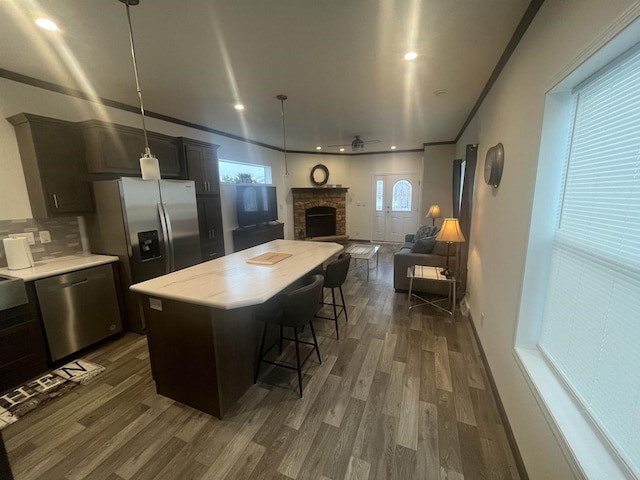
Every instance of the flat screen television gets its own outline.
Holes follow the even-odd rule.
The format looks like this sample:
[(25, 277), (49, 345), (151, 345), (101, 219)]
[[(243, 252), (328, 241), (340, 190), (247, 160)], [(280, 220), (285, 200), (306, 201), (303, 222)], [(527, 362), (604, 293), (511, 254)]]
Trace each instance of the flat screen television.
[(236, 205), (238, 225), (241, 227), (253, 225), (257, 225), (272, 221), (276, 221), (278, 218), (276, 187), (256, 184), (250, 184), (246, 185), (236, 185)]

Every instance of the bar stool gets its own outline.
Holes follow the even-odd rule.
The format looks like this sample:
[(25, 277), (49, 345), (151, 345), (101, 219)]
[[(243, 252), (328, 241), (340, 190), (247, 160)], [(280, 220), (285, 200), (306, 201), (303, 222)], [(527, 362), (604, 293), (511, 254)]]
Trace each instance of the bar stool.
[[(311, 283), (287, 294), (279, 295), (265, 305), (264, 309), (256, 315), (256, 319), (264, 322), (261, 344), (254, 377), (254, 385), (257, 381), (260, 367), (262, 362), (297, 371), (299, 384), (299, 392), (301, 399), (303, 395), (301, 367), (315, 350), (319, 363), (322, 363), (316, 336), (313, 325), (311, 321), (316, 313), (324, 280), (322, 275), (314, 275), (311, 279)], [(263, 358), (279, 343), (280, 354), (282, 354), (282, 339), (295, 342), (296, 358), (296, 367), (288, 364), (269, 361)], [(278, 341), (265, 350), (265, 343), (268, 323), (280, 325), (280, 333)], [(299, 329), (309, 324), (313, 339), (313, 343), (300, 340), (298, 335)], [(314, 347), (301, 363), (300, 359), (299, 342)], [(294, 338), (284, 337), (283, 332), (284, 327), (293, 327)]]
[[(331, 288), (332, 298), (332, 303), (324, 302), (324, 296), (321, 305), (329, 305), (333, 307), (333, 318), (316, 315), (316, 318), (330, 320), (335, 322), (337, 340), (339, 340), (339, 334), (338, 319), (340, 314), (344, 312), (345, 320), (348, 323), (348, 315), (344, 298), (342, 288), (347, 276), (351, 259), (351, 255), (347, 253), (343, 253), (334, 261), (326, 267), (323, 288)], [(343, 305), (336, 304), (335, 291), (338, 287)], [(339, 313), (337, 311), (341, 309)]]

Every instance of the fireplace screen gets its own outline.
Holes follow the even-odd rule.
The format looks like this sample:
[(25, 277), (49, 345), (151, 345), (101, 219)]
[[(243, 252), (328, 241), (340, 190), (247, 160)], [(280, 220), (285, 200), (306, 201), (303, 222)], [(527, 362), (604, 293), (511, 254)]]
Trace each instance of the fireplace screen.
[(312, 237), (329, 236), (336, 235), (336, 209), (332, 207), (322, 206), (307, 208), (305, 212), (306, 222), (306, 237)]

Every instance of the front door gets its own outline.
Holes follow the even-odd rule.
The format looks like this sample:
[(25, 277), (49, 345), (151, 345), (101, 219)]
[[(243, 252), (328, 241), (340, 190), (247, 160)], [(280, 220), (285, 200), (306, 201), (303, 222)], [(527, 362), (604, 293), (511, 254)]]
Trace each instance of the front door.
[(372, 237), (372, 241), (391, 242), (403, 242), (406, 234), (416, 232), (418, 222), (419, 174), (414, 173), (410, 174), (380, 174), (374, 176), (374, 196), (373, 203), (374, 207)]

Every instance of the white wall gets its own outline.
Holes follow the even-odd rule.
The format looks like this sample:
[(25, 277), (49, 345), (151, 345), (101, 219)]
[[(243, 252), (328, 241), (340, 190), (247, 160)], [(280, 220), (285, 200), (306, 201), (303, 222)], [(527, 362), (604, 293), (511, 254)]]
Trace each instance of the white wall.
[[(409, 152), (407, 153), (378, 154), (350, 156), (289, 154), (288, 159), (291, 187), (311, 187), (310, 172), (315, 165), (322, 164), (328, 168), (329, 172), (328, 184), (341, 184), (345, 187), (350, 187), (347, 195), (346, 232), (352, 239), (371, 240), (373, 205), (373, 178), (374, 174), (393, 173), (417, 173), (422, 177), (423, 165), (423, 152)], [(292, 203), (290, 193), (287, 199), (291, 216), (288, 224), (293, 224), (292, 211)], [(427, 211), (423, 213), (419, 212), (419, 219), (425, 215)]]
[[(471, 312), (531, 479), (575, 478), (546, 420), (513, 356), (514, 339), (517, 323), (539, 150), (545, 97), (546, 92), (568, 73), (567, 69), (601, 35), (617, 23), (628, 22), (628, 10), (638, 2), (628, 0), (559, 0), (545, 2), (475, 117), (457, 144), (457, 156), (463, 158), (466, 144), (479, 143), (478, 162), (468, 268)], [(495, 192), (483, 182), (484, 159), (487, 149), (501, 141), (505, 149), (505, 166), (500, 188)], [(485, 316), (484, 327), (479, 326), (483, 312)]]
[(424, 168), (423, 187), (422, 214), (420, 223), (428, 222), (424, 217), (428, 211), (430, 205), (436, 204), (440, 206), (443, 217), (451, 217), (453, 213), (452, 194), (453, 159), (462, 157), (455, 157), (456, 149), (456, 145), (452, 144), (450, 145), (442, 145), (426, 146), (424, 149)]

